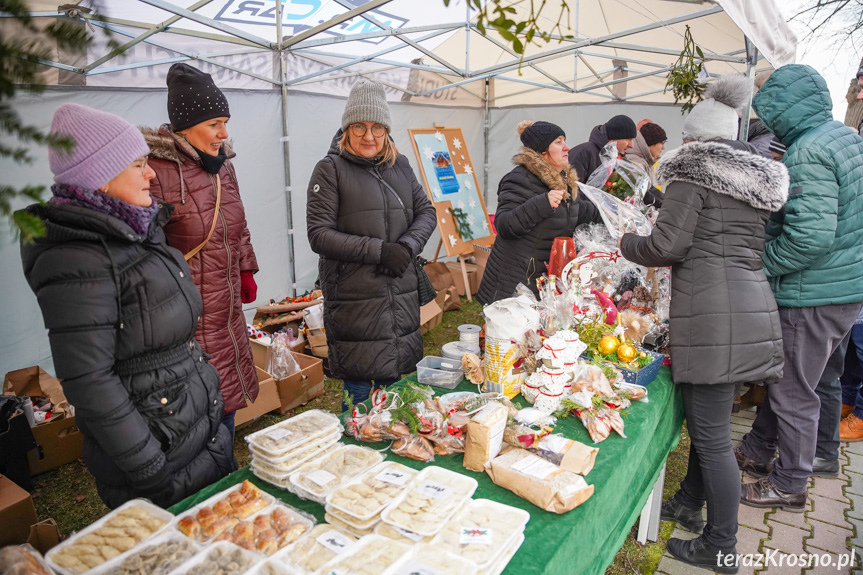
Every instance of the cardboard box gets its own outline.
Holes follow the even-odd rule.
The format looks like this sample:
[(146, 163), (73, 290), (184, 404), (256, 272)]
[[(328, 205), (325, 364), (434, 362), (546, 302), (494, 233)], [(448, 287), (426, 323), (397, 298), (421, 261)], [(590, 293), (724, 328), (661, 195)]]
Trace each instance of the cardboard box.
[(447, 289), (437, 291), (436, 299), (423, 306), (420, 307), (420, 328), (421, 334), (424, 334), (441, 323), (442, 319), (445, 301), (449, 294)]
[[(268, 369), (268, 352), (270, 344), (262, 341), (250, 338), (250, 343), (253, 355), (254, 364), (265, 371)], [(294, 352), (299, 353), (303, 353), (306, 347), (306, 343), (305, 339), (301, 339), (290, 349)]]
[(294, 357), (300, 365), (301, 371), (282, 379), (275, 379), (280, 401), (280, 413), (284, 414), (288, 411), (303, 404), (324, 393), (324, 382), (323, 363), (321, 359), (301, 354), (293, 353)]
[(236, 411), (235, 416), (235, 426), (238, 427), (255, 419), (264, 414), (280, 408), (280, 401), (276, 384), (272, 376), (262, 369), (256, 366), (257, 375), (259, 386), (259, 393), (254, 403), (250, 404), (246, 407)]
[[(453, 280), (460, 296), (466, 296), (464, 278), (461, 267), (461, 263), (457, 262), (446, 262), (447, 267), (450, 269)], [(475, 294), (479, 286), (477, 279), (477, 266), (473, 264), (465, 264), (465, 268), (467, 272), (469, 287), (471, 290), (471, 294)]]
[(491, 252), (492, 246), (486, 247), (473, 244), (473, 259), (476, 266), (477, 286), (481, 284), (487, 262)]
[(13, 544), (21, 544), (27, 542), (31, 526), (38, 522), (33, 501), (29, 493), (17, 485), (5, 476), (0, 475), (0, 524), (2, 528), (0, 532), (0, 547)]
[(307, 327), (304, 332), (305, 337), (308, 342), (309, 348), (312, 355), (323, 358), (328, 357), (328, 348), (326, 335), (324, 329), (313, 329)]
[(61, 538), (61, 534), (55, 520), (51, 518), (30, 526), (30, 533), (27, 542), (44, 555), (51, 549), (58, 544)]
[(25, 395), (33, 397), (48, 396), (55, 406), (55, 415), (50, 419), (31, 428), (38, 447), (28, 452), (27, 457), (31, 475), (43, 473), (80, 458), (82, 454), (83, 436), (77, 428), (68, 403), (63, 392), (60, 382), (38, 366), (7, 372), (4, 382), (4, 393), (18, 396)]

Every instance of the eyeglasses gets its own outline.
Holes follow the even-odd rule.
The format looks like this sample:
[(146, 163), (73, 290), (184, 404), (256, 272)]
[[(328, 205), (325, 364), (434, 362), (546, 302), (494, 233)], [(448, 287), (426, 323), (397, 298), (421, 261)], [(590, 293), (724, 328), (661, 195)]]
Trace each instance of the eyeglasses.
[[(350, 126), (352, 134), (356, 137), (364, 137), (369, 127), (364, 124), (355, 123)], [(387, 130), (385, 126), (378, 124), (374, 124), (371, 128), (372, 135), (376, 138), (381, 138), (386, 134)]]
[(145, 156), (145, 157), (137, 159), (136, 162), (141, 162), (141, 164), (140, 171), (142, 175), (144, 175), (147, 169), (148, 165), (148, 156)]

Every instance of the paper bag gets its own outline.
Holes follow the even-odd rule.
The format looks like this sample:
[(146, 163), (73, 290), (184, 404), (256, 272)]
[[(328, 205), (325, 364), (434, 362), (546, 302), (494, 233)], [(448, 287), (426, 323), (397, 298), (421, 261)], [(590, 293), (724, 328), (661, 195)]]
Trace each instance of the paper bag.
[(503, 440), (503, 434), (507, 423), (508, 410), (502, 403), (492, 402), (487, 404), (475, 414), (467, 424), (466, 429), (467, 433), (465, 445), (463, 464), (465, 468), (479, 472), (483, 471), (487, 463), (499, 454)]
[(26, 368), (8, 372), (5, 377), (3, 389), (3, 393), (8, 395), (38, 397), (48, 397), (53, 405), (51, 421), (67, 417), (72, 417), (73, 413), (63, 391), (61, 383), (37, 365)]

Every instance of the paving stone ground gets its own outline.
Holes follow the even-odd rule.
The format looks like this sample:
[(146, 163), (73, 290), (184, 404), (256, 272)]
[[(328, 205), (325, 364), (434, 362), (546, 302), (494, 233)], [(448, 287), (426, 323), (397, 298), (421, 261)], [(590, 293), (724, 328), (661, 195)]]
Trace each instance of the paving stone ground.
[[(739, 526), (737, 550), (741, 557), (740, 574), (752, 575), (792, 574), (809, 575), (863, 573), (863, 474), (863, 442), (841, 444), (840, 473), (836, 478), (817, 477), (810, 480), (806, 511), (802, 514), (773, 509), (759, 509), (740, 505), (738, 513)], [(696, 569), (675, 559), (667, 552), (660, 561), (656, 573), (663, 575), (697, 575), (714, 574), (710, 570)], [(732, 418), (732, 439), (735, 447), (740, 444), (743, 435), (751, 426), (755, 413), (755, 408), (737, 413)], [(697, 535), (676, 526), (672, 536), (689, 539)], [(742, 473), (742, 482), (747, 483), (756, 479)]]

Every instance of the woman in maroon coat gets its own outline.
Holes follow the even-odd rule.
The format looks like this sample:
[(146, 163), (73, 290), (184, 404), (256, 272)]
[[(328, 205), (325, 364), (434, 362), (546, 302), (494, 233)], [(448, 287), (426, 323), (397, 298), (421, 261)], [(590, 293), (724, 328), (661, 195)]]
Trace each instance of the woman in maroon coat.
[(228, 103), (209, 75), (185, 64), (174, 64), (167, 75), (169, 124), (164, 124), (157, 130), (143, 130), (150, 149), (150, 165), (157, 174), (149, 186), (154, 197), (175, 207), (173, 216), (165, 227), (169, 245), (183, 252), (203, 299), (203, 313), (198, 324), (196, 338), (219, 372), (221, 389), (225, 400), (225, 422), (233, 432), (234, 412), (255, 400), (259, 388), (241, 303), (255, 301), (257, 288), (253, 276), (258, 268), (247, 225), (235, 170), (230, 160), (236, 155), (224, 141), (228, 135), (226, 127), (230, 114)]

